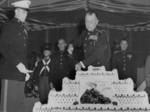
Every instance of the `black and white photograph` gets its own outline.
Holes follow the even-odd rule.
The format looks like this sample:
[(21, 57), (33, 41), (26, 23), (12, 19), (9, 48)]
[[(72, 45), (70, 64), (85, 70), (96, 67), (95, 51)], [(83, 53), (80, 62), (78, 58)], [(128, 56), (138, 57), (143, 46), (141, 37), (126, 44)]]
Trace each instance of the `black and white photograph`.
[(150, 0), (0, 0), (0, 112), (150, 112)]

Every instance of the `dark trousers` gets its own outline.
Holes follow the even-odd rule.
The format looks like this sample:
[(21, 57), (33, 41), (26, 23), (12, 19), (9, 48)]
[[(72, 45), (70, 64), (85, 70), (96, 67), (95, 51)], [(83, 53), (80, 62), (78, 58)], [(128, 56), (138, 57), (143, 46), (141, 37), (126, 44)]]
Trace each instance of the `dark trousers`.
[(48, 76), (40, 76), (39, 87), (39, 97), (40, 101), (42, 104), (46, 104), (48, 100), (48, 96), (50, 89), (49, 79)]
[(24, 95), (24, 90), (25, 82), (23, 82), (12, 80), (4, 80), (3, 78), (2, 83), (2, 92), (0, 112), (23, 112), (21, 111), (25, 110), (24, 99), (25, 98)]
[(57, 91), (61, 91), (62, 89), (62, 78), (60, 78), (56, 80), (55, 81), (53, 84), (53, 85), (56, 90)]

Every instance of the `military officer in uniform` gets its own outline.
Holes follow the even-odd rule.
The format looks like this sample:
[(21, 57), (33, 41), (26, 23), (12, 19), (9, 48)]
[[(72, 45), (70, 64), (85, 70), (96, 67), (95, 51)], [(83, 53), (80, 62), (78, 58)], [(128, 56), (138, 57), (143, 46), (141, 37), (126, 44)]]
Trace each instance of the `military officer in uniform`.
[(134, 83), (136, 83), (136, 75), (134, 66), (134, 62), (133, 55), (129, 52), (127, 51), (128, 45), (128, 43), (126, 39), (122, 39), (120, 43), (121, 51), (117, 52), (113, 54), (112, 64), (112, 68), (115, 69), (119, 70), (118, 71), (119, 77), (119, 79), (124, 79), (129, 78), (129, 77), (133, 79)]
[(52, 65), (53, 65), (51, 69), (51, 76), (50, 80), (52, 80), (53, 85), (56, 90), (57, 91), (61, 91), (62, 89), (62, 81), (64, 77), (69, 77), (67, 78), (71, 77), (69, 76), (71, 71), (74, 69), (74, 59), (72, 53), (73, 55), (73, 48), (72, 46), (68, 46), (68, 49), (66, 49), (67, 47), (66, 41), (63, 39), (59, 39), (57, 43), (57, 45), (59, 49), (59, 51), (54, 52), (52, 55)]
[(77, 40), (79, 41), (76, 41), (74, 46), (79, 45), (83, 46), (84, 54), (84, 59), (75, 65), (75, 69), (77, 70), (81, 70), (81, 68), (85, 68), (89, 66), (90, 65), (95, 66), (95, 67), (104, 65), (105, 67), (106, 63), (106, 60), (107, 56), (105, 55), (107, 47), (108, 47), (107, 44), (107, 35), (105, 31), (103, 30), (98, 30), (96, 26), (97, 26), (98, 22), (98, 20), (96, 16), (96, 13), (92, 11), (88, 11), (86, 14), (85, 18), (85, 22), (86, 28), (82, 33), (79, 39)]
[[(14, 9), (15, 14), (14, 18), (11, 20), (10, 20), (3, 24), (1, 31), (0, 47), (0, 51), (3, 56), (3, 60), (0, 64), (0, 78), (3, 79), (4, 85), (3, 87), (6, 89), (7, 87), (7, 91), (6, 93), (1, 93), (5, 95), (1, 98), (3, 98), (3, 101), (1, 102), (2, 106), (4, 103), (6, 106), (7, 107), (2, 109), (7, 109), (7, 111), (7, 112), (21, 112), (23, 108), (24, 89), (25, 83), (24, 81), (28, 80), (30, 75), (28, 74), (32, 72), (32, 71), (27, 69), (26, 63), (27, 45), (27, 40), (28, 36), (27, 31), (24, 26), (24, 23), (26, 19), (28, 11), (29, 11), (29, 6), (31, 3), (31, 1), (27, 0), (21, 0), (23, 1), (18, 1), (11, 4), (14, 6), (15, 10)], [(6, 111), (6, 110), (2, 110), (5, 111)]]

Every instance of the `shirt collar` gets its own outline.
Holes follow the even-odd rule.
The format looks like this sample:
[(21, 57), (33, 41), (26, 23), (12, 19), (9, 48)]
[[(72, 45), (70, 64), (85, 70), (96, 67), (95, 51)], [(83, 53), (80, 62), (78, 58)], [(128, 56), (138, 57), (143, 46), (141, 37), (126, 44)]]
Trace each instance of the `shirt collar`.
[(124, 55), (126, 53), (126, 49), (125, 51), (121, 51)]
[(97, 28), (96, 28), (92, 31), (88, 31), (87, 29), (88, 34), (93, 35), (95, 35), (96, 31), (97, 33)]
[(14, 16), (13, 21), (23, 24), (24, 24), (22, 21), (15, 17)]

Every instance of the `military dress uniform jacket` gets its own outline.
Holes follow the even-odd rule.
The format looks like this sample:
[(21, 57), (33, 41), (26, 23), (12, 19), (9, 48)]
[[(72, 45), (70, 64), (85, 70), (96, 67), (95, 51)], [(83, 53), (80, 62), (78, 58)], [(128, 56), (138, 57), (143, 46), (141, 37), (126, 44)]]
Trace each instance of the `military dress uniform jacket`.
[(23, 25), (23, 23), (16, 18), (15, 18), (11, 20), (6, 22), (2, 27), (1, 31), (0, 42), (0, 52), (3, 56), (4, 57), (1, 62), (0, 65), (0, 78), (5, 79), (13, 80), (24, 81), (25, 79), (25, 74), (24, 74), (20, 72), (19, 71), (16, 66), (21, 62), (22, 63), (26, 65), (26, 55), (27, 43), (26, 45), (28, 34), (27, 36), (27, 32)]
[(70, 78), (70, 73), (74, 68), (74, 64), (75, 66), (74, 62), (74, 58), (70, 55), (69, 56), (68, 52), (64, 51), (64, 52), (57, 51), (53, 53), (51, 59), (51, 65), (52, 63), (51, 71), (50, 80), (53, 84), (56, 90), (58, 90), (58, 91), (62, 89), (62, 80), (65, 76), (66, 77)]
[[(73, 56), (69, 55), (69, 53), (65, 51), (63, 52), (57, 51), (53, 53), (52, 56), (52, 63), (51, 61), (52, 65), (52, 72), (50, 73), (55, 74), (59, 75), (56, 77), (58, 78), (62, 78), (66, 76), (66, 77), (70, 77), (68, 76), (70, 71), (73, 69), (74, 69), (74, 60)], [(57, 76), (52, 76), (55, 77)]]
[(117, 69), (118, 71), (119, 79), (124, 79), (129, 78), (129, 77), (133, 79), (134, 82), (136, 82), (136, 75), (135, 71), (134, 62), (133, 55), (131, 53), (123, 51), (118, 51), (120, 52), (115, 53), (112, 60), (112, 67), (113, 69)]
[[(88, 65), (96, 66), (100, 66), (105, 65), (105, 60), (106, 62), (105, 57), (106, 59), (105, 54), (107, 47), (107, 39), (106, 35), (107, 36), (105, 31), (102, 30), (102, 31), (96, 29), (92, 32), (90, 32), (86, 30), (83, 31), (81, 35), (79, 41), (78, 39), (77, 44), (79, 44), (83, 45), (84, 55), (84, 59), (82, 61), (85, 67), (90, 66)], [(93, 40), (89, 38), (91, 34), (92, 35), (98, 36), (97, 40)]]

